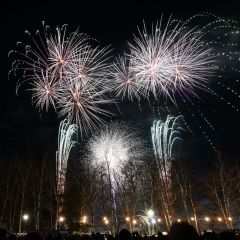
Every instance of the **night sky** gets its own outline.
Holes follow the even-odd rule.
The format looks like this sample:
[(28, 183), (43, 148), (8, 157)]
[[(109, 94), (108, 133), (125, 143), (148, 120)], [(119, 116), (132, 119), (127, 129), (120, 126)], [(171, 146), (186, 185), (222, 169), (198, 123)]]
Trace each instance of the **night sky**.
[[(214, 13), (220, 16), (239, 20), (240, 2), (236, 1), (163, 1), (159, 0), (131, 1), (72, 1), (66, 0), (64, 1), (10, 1), (5, 5), (1, 4), (1, 29), (0, 47), (1, 75), (1, 92), (0, 97), (1, 101), (0, 132), (0, 150), (3, 154), (18, 151), (26, 151), (30, 149), (40, 150), (49, 145), (55, 149), (57, 145), (57, 133), (60, 120), (53, 112), (40, 114), (32, 105), (30, 95), (23, 86), (20, 91), (16, 97), (15, 86), (17, 79), (7, 80), (11, 62), (7, 55), (10, 50), (15, 48), (16, 42), (25, 40), (24, 30), (34, 31), (40, 27), (43, 20), (53, 28), (58, 25), (67, 24), (70, 32), (79, 27), (80, 31), (86, 33), (99, 40), (101, 46), (111, 45), (114, 54), (122, 53), (127, 41), (132, 39), (132, 34), (137, 32), (137, 26), (142, 26), (143, 20), (150, 24), (159, 20), (162, 14), (167, 18), (171, 15), (175, 18), (186, 19), (199, 12), (206, 11)], [(203, 102), (201, 107), (209, 112), (209, 118), (216, 128), (215, 132), (209, 133), (218, 149), (239, 156), (240, 143), (238, 137), (240, 133), (240, 113), (235, 112), (212, 97), (203, 94)], [(184, 133), (184, 155), (198, 163), (211, 161), (214, 155), (210, 147), (201, 135), (197, 133), (193, 136)], [(120, 106), (124, 114), (122, 119), (141, 126), (146, 132), (155, 118), (149, 109), (141, 113), (136, 105), (124, 101)], [(150, 137), (145, 133), (146, 138)], [(239, 93), (240, 89), (236, 89)]]

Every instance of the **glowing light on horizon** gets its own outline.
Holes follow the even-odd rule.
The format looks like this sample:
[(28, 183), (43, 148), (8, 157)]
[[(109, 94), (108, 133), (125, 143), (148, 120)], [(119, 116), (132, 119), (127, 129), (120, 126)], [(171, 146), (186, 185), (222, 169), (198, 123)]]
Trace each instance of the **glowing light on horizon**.
[(208, 222), (210, 221), (210, 218), (209, 217), (205, 217), (205, 221)]

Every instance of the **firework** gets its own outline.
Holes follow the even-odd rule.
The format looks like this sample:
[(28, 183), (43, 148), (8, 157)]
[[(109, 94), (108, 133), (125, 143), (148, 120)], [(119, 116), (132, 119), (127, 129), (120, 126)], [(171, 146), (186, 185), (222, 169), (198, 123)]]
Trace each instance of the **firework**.
[(56, 166), (57, 186), (57, 191), (59, 195), (65, 194), (64, 193), (65, 179), (66, 171), (68, 163), (69, 155), (73, 146), (77, 143), (77, 142), (73, 140), (74, 135), (76, 138), (78, 129), (77, 125), (73, 124), (70, 124), (66, 119), (62, 121), (61, 122), (59, 127), (58, 140), (58, 150), (56, 153)]
[(208, 78), (213, 72), (213, 66), (212, 68), (213, 58), (210, 56), (211, 48), (206, 47), (206, 43), (202, 39), (202, 32), (194, 29), (186, 29), (185, 25), (179, 22), (174, 23), (169, 20), (165, 28), (163, 27), (161, 22), (152, 28), (151, 34), (147, 32), (145, 25), (143, 32), (139, 31), (139, 37), (135, 36), (133, 43), (129, 43), (130, 52), (128, 56), (131, 63), (130, 69), (134, 76), (138, 89), (142, 91), (144, 97), (149, 97), (150, 92), (156, 99), (160, 94), (173, 100), (176, 92), (180, 93), (182, 95), (195, 94), (195, 88), (207, 89)]
[(17, 42), (18, 51), (10, 51), (16, 54), (16, 60), (13, 62), (11, 71), (9, 72), (14, 72), (15, 74), (20, 71), (22, 75), (23, 81), (33, 81), (39, 74), (41, 77), (43, 70), (44, 72), (50, 68), (51, 70), (51, 74), (56, 74), (55, 78), (60, 80), (64, 77), (61, 74), (61, 72), (66, 69), (71, 57), (78, 51), (83, 50), (88, 39), (88, 36), (77, 31), (67, 34), (66, 30), (67, 26), (57, 27), (54, 31), (47, 25), (43, 21), (43, 31), (37, 30), (35, 34), (32, 34), (28, 31), (24, 31), (30, 40), (30, 44), (25, 44), (22, 42)]
[(91, 138), (88, 145), (89, 147), (89, 153), (91, 161), (94, 166), (103, 167), (106, 171), (110, 188), (110, 195), (112, 207), (112, 222), (113, 232), (115, 232), (115, 227), (118, 226), (117, 216), (116, 195), (116, 185), (115, 176), (122, 176), (122, 168), (130, 161), (136, 160), (141, 158), (143, 153), (143, 144), (140, 138), (132, 131), (127, 131), (127, 127), (122, 124), (118, 123), (111, 123), (100, 131), (99, 133)]
[(168, 116), (165, 122), (160, 120), (156, 121), (156, 119), (153, 123), (153, 126), (151, 127), (152, 141), (155, 156), (157, 161), (158, 167), (165, 171), (167, 171), (163, 174), (167, 177), (169, 173), (172, 157), (172, 150), (174, 145), (176, 141), (180, 140), (179, 133), (180, 128), (178, 122), (177, 122), (180, 117), (176, 117)]
[(113, 174), (121, 174), (122, 167), (126, 164), (131, 160), (136, 159), (141, 159), (143, 152), (143, 144), (141, 138), (138, 137), (137, 134), (132, 131), (127, 131), (127, 127), (122, 124), (118, 123), (112, 123), (101, 130), (100, 133), (92, 137), (92, 138), (89, 142), (89, 150), (90, 154), (93, 164), (101, 166), (105, 166), (105, 169), (108, 169), (113, 178)]
[(19, 70), (22, 75), (22, 80), (17, 86), (17, 90), (24, 81), (28, 83), (33, 94), (32, 97), (36, 107), (42, 110), (48, 111), (51, 105), (57, 113), (59, 117), (66, 117), (72, 123), (78, 124), (81, 132), (91, 130), (103, 122), (102, 115), (109, 116), (111, 113), (103, 109), (104, 104), (113, 102), (113, 100), (107, 99), (107, 92), (111, 91), (112, 87), (108, 77), (109, 66), (106, 62), (109, 51), (108, 48), (101, 48), (98, 46), (93, 46), (92, 41), (88, 36), (77, 31), (67, 34), (66, 25), (60, 28), (58, 27), (52, 33), (50, 28), (44, 25), (43, 33), (37, 30), (36, 36), (32, 36), (29, 32), (27, 32), (31, 37), (33, 43), (32, 46), (21, 44), (23, 51), (18, 51), (18, 60), (14, 61), (12, 71), (16, 75)]
[(50, 104), (55, 110), (56, 108), (56, 103), (58, 98), (59, 100), (58, 88), (58, 84), (55, 80), (55, 76), (56, 75), (50, 74), (48, 69), (45, 73), (42, 71), (41, 75), (36, 75), (34, 81), (31, 82), (31, 86), (32, 86), (30, 90), (32, 91), (32, 99), (36, 106), (36, 108), (40, 108), (39, 109), (48, 111)]
[(70, 64), (72, 60), (71, 59), (80, 52), (85, 51), (86, 47), (86, 44), (89, 37), (86, 34), (80, 33), (77, 31), (74, 32), (69, 34), (69, 36), (66, 32), (66, 29), (67, 25), (62, 25), (64, 26), (60, 28), (58, 27), (57, 26), (56, 31), (55, 35), (51, 34), (46, 38), (48, 54), (49, 68), (53, 69), (55, 73), (60, 75), (60, 81), (62, 76), (63, 77), (64, 77), (64, 73), (67, 68), (68, 70), (68, 65)]
[(154, 153), (158, 170), (159, 183), (160, 187), (160, 195), (161, 203), (165, 217), (166, 224), (169, 229), (172, 220), (170, 216), (171, 214), (172, 192), (171, 185), (171, 162), (173, 158), (172, 154), (174, 145), (177, 141), (181, 140), (179, 136), (179, 132), (180, 128), (177, 121), (178, 121), (179, 117), (167, 116), (166, 122), (159, 120), (153, 122), (153, 126), (151, 127), (152, 141)]
[(59, 127), (58, 140), (58, 149), (56, 152), (56, 172), (57, 194), (57, 206), (56, 227), (58, 227), (58, 221), (59, 217), (62, 217), (63, 212), (64, 198), (65, 188), (66, 174), (68, 163), (68, 161), (71, 150), (77, 142), (72, 139), (75, 137), (77, 137), (77, 133), (78, 129), (77, 125), (73, 124), (70, 124), (66, 119), (62, 121), (61, 122)]
[(135, 79), (134, 75), (131, 71), (131, 65), (129, 59), (125, 56), (126, 57), (121, 57), (114, 63), (112, 68), (111, 75), (113, 79), (116, 86), (115, 89), (116, 95), (117, 97), (121, 97), (122, 99), (126, 97), (130, 100), (132, 100), (135, 98), (139, 99), (141, 95), (141, 89), (138, 89), (138, 87), (135, 81)]
[(98, 125), (105, 121), (98, 115), (103, 115), (108, 116), (112, 114), (110, 112), (102, 108), (103, 104), (111, 103), (113, 101), (106, 98), (104, 94), (106, 93), (106, 89), (104, 89), (97, 91), (93, 88), (88, 88), (80, 82), (75, 80), (61, 86), (59, 93), (60, 97), (58, 101), (58, 109), (59, 109), (58, 113), (60, 117), (67, 117), (68, 121), (76, 123), (79, 126), (81, 133), (85, 131), (86, 132), (89, 130), (96, 129)]
[(109, 66), (106, 62), (107, 58), (107, 55), (109, 52), (108, 48), (99, 48), (99, 46), (93, 48), (91, 45), (87, 44), (83, 50), (78, 51), (72, 56), (71, 60), (68, 65), (68, 70), (66, 71), (66, 75), (69, 80), (78, 81), (89, 88), (98, 90), (100, 88), (106, 88), (110, 89), (110, 85), (107, 85), (108, 80), (108, 76)]

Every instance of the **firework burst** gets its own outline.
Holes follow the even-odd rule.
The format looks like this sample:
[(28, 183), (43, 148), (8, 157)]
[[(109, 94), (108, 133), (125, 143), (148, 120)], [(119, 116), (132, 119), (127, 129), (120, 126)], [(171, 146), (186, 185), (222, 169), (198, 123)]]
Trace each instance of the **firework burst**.
[(91, 130), (104, 121), (100, 117), (110, 115), (110, 113), (102, 108), (104, 104), (114, 102), (111, 100), (107, 99), (107, 92), (113, 90), (108, 77), (109, 66), (106, 62), (109, 51), (108, 48), (101, 48), (98, 46), (93, 46), (92, 41), (86, 34), (79, 33), (78, 31), (68, 34), (66, 30), (67, 26), (58, 27), (52, 33), (50, 27), (44, 25), (43, 33), (37, 31), (35, 37), (28, 32), (32, 40), (32, 46), (21, 44), (23, 51), (16, 52), (19, 59), (13, 62), (11, 72), (17, 75), (20, 70), (22, 80), (17, 86), (17, 90), (24, 81), (28, 83), (33, 94), (32, 97), (36, 107), (42, 110), (48, 111), (51, 105), (58, 113), (59, 117), (67, 117), (70, 122), (78, 124), (81, 132)]
[(60, 97), (58, 101), (58, 106), (59, 110), (58, 113), (60, 117), (67, 117), (68, 121), (78, 124), (82, 134), (82, 132), (86, 132), (90, 129), (91, 130), (96, 129), (98, 125), (105, 121), (99, 115), (104, 116), (108, 116), (112, 114), (110, 112), (102, 108), (102, 105), (112, 103), (112, 100), (107, 99), (105, 95), (107, 89), (99, 89), (97, 92), (95, 88), (88, 88), (80, 82), (75, 80), (67, 83), (69, 84), (62, 85), (59, 91)]
[(115, 88), (116, 96), (121, 98), (122, 99), (126, 97), (130, 100), (133, 100), (134, 98), (139, 99), (141, 95), (141, 89), (138, 89), (138, 87), (135, 81), (135, 77), (133, 73), (131, 71), (131, 64), (128, 58), (124, 56), (125, 57), (120, 57), (113, 65), (111, 73), (111, 75), (114, 81), (113, 81), (116, 86)]
[(116, 177), (122, 177), (122, 169), (129, 161), (138, 160), (142, 158), (144, 148), (143, 147), (143, 143), (141, 139), (137, 134), (132, 131), (128, 131), (126, 126), (117, 122), (110, 124), (106, 126), (96, 135), (91, 138), (88, 144), (89, 156), (91, 163), (95, 166), (104, 168), (106, 172), (108, 178), (108, 182), (110, 187), (110, 196), (112, 207), (112, 222), (113, 232), (115, 232), (115, 228), (118, 224), (117, 216), (116, 193)]
[(132, 131), (128, 130), (126, 126), (120, 123), (112, 123), (104, 128), (96, 135), (92, 137), (88, 144), (89, 148), (90, 158), (92, 159), (92, 163), (98, 165), (102, 165), (109, 169), (111, 175), (114, 175), (115, 173), (120, 174), (123, 166), (128, 163), (128, 161), (135, 159), (141, 159), (143, 152), (144, 148), (143, 147), (143, 143), (141, 139), (137, 134)]
[(50, 105), (51, 105), (55, 108), (56, 103), (60, 96), (59, 97), (58, 90), (58, 85), (55, 79), (55, 75), (52, 75), (48, 69), (45, 73), (42, 71), (41, 75), (37, 75), (35, 76), (35, 80), (31, 82), (32, 86), (30, 90), (34, 93), (32, 93), (32, 97), (33, 101), (38, 109), (44, 110), (48, 111)]
[(177, 92), (182, 95), (195, 94), (195, 88), (208, 89), (204, 86), (209, 82), (208, 78), (213, 72), (212, 62), (214, 62), (212, 57), (210, 56), (211, 48), (206, 47), (206, 43), (202, 39), (202, 32), (195, 29), (186, 29), (185, 25), (179, 22), (173, 23), (169, 20), (165, 28), (163, 27), (161, 22), (155, 26), (154, 25), (150, 34), (149, 34), (145, 27), (143, 31), (139, 31), (139, 37), (135, 37), (133, 43), (129, 43), (130, 52), (129, 57), (132, 64), (131, 69), (135, 77), (139, 89), (143, 89), (144, 96), (148, 97), (151, 92), (156, 99), (160, 94), (174, 100), (174, 93)]

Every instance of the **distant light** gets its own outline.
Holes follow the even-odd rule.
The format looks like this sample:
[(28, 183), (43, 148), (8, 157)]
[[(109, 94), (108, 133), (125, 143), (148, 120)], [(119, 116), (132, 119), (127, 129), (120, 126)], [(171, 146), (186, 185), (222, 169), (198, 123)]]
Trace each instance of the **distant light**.
[(151, 220), (152, 224), (156, 224), (156, 219), (152, 218), (154, 219)]
[(59, 217), (59, 222), (64, 222), (65, 218), (62, 216)]
[(82, 221), (84, 224), (87, 223), (87, 216), (85, 214), (82, 219)]
[(29, 218), (30, 217), (26, 214), (23, 215), (23, 220), (27, 221)]
[(134, 226), (135, 224), (136, 226), (137, 222), (134, 218), (133, 223)]
[(108, 225), (109, 221), (107, 220), (106, 219), (105, 224)]
[(222, 218), (220, 217), (219, 217), (216, 219), (220, 222), (222, 222)]
[(178, 221), (180, 224), (181, 220), (182, 219), (177, 219), (177, 223)]
[(159, 222), (160, 224), (161, 220), (160, 217), (159, 219), (158, 217), (157, 222)]
[(131, 220), (129, 219), (131, 218), (127, 217), (124, 219), (128, 222)]
[(227, 218), (229, 219), (227, 220), (232, 221), (232, 218), (230, 217)]
[(205, 221), (208, 222), (210, 221), (210, 218), (209, 217), (205, 217)]
[(151, 210), (148, 210), (147, 214), (149, 217), (153, 217), (154, 213), (154, 211), (150, 209)]
[(191, 217), (191, 221), (194, 221), (195, 220), (194, 217)]
[(105, 222), (107, 219), (107, 217), (104, 216), (103, 219)]

